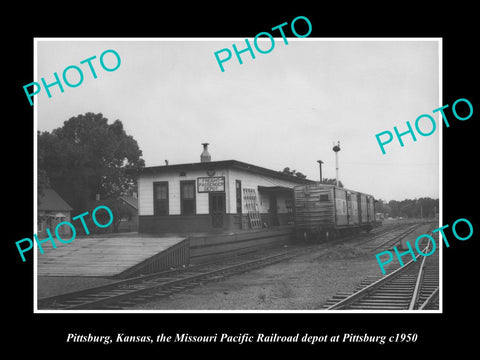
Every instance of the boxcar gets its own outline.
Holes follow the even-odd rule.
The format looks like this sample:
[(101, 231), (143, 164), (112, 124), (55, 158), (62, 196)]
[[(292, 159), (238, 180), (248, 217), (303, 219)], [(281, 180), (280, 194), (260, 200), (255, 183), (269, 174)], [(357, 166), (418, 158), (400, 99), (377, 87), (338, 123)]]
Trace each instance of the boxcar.
[(338, 186), (317, 183), (313, 184), (294, 186), (294, 197), (295, 201), (294, 212), (295, 227), (298, 236), (308, 239), (314, 238), (327, 239), (335, 237), (343, 232), (350, 232), (363, 230), (370, 231), (375, 223), (375, 201), (373, 196), (355, 191), (337, 187)]

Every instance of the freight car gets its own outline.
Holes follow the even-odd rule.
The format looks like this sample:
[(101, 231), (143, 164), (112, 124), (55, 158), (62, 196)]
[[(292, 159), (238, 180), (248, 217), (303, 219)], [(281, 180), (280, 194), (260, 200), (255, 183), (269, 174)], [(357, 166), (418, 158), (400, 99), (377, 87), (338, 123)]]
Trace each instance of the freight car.
[(307, 241), (314, 240), (328, 240), (336, 237), (344, 233), (349, 233), (358, 232), (362, 230), (369, 231), (375, 226), (375, 201), (373, 196), (359, 192), (346, 189), (335, 186), (318, 183), (313, 184), (294, 186), (294, 193), (295, 204), (294, 209), (294, 220), (297, 239), (302, 238)]

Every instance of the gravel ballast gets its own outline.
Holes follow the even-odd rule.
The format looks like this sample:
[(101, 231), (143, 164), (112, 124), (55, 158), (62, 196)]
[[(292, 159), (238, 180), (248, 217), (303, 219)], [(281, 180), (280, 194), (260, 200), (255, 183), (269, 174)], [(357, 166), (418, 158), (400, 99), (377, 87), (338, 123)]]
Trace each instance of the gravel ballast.
[(352, 292), (360, 281), (370, 275), (382, 275), (374, 254), (359, 253), (354, 247), (347, 245), (334, 246), (325, 251), (325, 246), (320, 245), (308, 255), (303, 255), (286, 261), (213, 282), (209, 282), (178, 294), (173, 294), (155, 301), (135, 307), (136, 310), (308, 310), (319, 309), (322, 304), (338, 292)]

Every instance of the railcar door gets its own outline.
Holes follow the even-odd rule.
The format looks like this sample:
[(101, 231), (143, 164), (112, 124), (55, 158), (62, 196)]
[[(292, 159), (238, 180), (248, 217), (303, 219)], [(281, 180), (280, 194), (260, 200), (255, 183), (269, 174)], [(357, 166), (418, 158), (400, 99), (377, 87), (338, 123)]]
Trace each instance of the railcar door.
[(350, 225), (354, 223), (353, 206), (352, 198), (352, 194), (351, 193), (347, 193), (347, 210), (348, 218), (347, 216), (348, 221), (348, 225)]
[(336, 211), (335, 220), (335, 225), (337, 226), (341, 226), (348, 225), (347, 199), (347, 195), (345, 190), (337, 188), (334, 188), (335, 200), (335, 213)]

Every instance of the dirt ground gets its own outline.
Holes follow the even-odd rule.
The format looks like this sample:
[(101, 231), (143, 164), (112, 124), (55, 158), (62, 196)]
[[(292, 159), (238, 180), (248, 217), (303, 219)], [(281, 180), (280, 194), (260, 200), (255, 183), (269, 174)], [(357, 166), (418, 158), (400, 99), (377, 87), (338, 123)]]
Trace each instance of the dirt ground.
[(37, 295), (39, 299), (80, 290), (86, 289), (111, 283), (118, 280), (96, 277), (85, 277), (45, 276), (37, 276)]
[(232, 276), (222, 280), (207, 283), (180, 293), (171, 295), (152, 302), (135, 307), (136, 310), (308, 310), (314, 310), (320, 308), (322, 304), (338, 292), (352, 292), (360, 281), (370, 275), (382, 275), (374, 254), (361, 253), (350, 245), (337, 246), (326, 250), (324, 246), (320, 246), (308, 254), (263, 268)]

